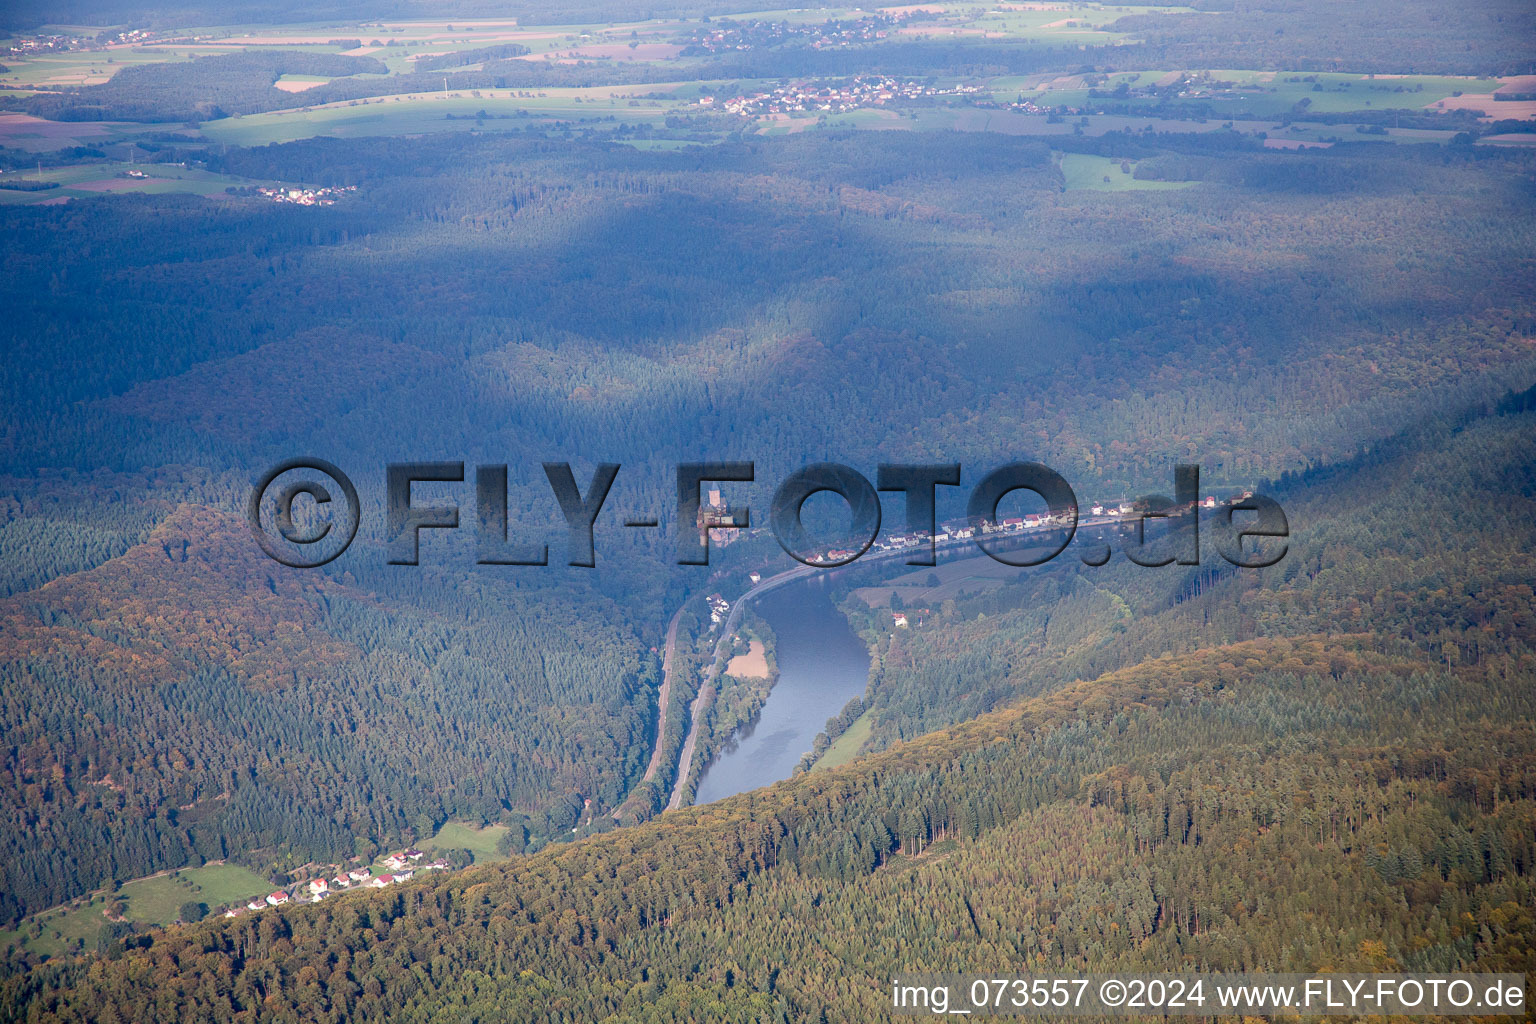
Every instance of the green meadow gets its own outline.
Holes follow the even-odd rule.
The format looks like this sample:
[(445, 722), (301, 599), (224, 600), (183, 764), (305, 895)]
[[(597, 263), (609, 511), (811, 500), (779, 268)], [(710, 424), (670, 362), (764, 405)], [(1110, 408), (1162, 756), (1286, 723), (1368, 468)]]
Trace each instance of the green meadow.
[(270, 881), (239, 865), (226, 863), (186, 869), (128, 882), (112, 893), (99, 892), (68, 905), (44, 911), (22, 922), (14, 929), (0, 932), (0, 948), (19, 947), (44, 955), (55, 955), (74, 948), (92, 949), (107, 923), (105, 912), (118, 901), (126, 903), (125, 919), (139, 925), (166, 925), (174, 922), (183, 903), (203, 902), (212, 913), (228, 905), (240, 903), (273, 890)]
[[(34, 168), (8, 172), (0, 181), (17, 178), (58, 182), (61, 187), (42, 191), (22, 191), (0, 188), (0, 205), (25, 205), (63, 199), (85, 199), (114, 194), (133, 193), (161, 194), (180, 193), (216, 196), (232, 185), (247, 186), (262, 183), (198, 169), (155, 164), (131, 164), (124, 162), (103, 162), (42, 168), (41, 172)], [(121, 177), (131, 171), (147, 174), (147, 178)]]
[(498, 851), (497, 844), (509, 828), (504, 825), (492, 825), (478, 829), (465, 823), (451, 821), (444, 824), (433, 838), (418, 844), (423, 851), (461, 848), (470, 850), (477, 864), (505, 860), (507, 856)]
[(840, 766), (849, 762), (856, 756), (860, 748), (870, 735), (872, 726), (871, 716), (872, 712), (866, 711), (848, 727), (814, 765), (812, 770), (816, 771)]
[(1193, 186), (1196, 182), (1178, 182), (1139, 180), (1134, 177), (1135, 162), (1118, 160), (1092, 155), (1068, 153), (1060, 155), (1060, 164), (1067, 190), (1110, 191), (1150, 191), (1184, 189)]
[(210, 121), (200, 127), (210, 141), (247, 146), (291, 141), (322, 135), (346, 138), (388, 135), (408, 135), (455, 131), (517, 131), (528, 125), (548, 126), (549, 122), (583, 122), (588, 126), (645, 123), (658, 124), (677, 107), (675, 101), (636, 98), (635, 93), (663, 92), (679, 88), (676, 84), (582, 89), (551, 89), (521, 92), (514, 90), (461, 90), (445, 93), (417, 93), (372, 98), (309, 108), (302, 107)]

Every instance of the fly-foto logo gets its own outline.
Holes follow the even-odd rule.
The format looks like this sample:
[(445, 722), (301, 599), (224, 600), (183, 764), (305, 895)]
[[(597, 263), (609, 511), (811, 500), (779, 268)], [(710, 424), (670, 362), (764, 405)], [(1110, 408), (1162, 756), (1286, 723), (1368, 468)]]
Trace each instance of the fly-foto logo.
[[(788, 475), (776, 488), (768, 513), (768, 527), (783, 550), (804, 565), (830, 568), (849, 564), (872, 550), (903, 550), (910, 565), (934, 565), (938, 548), (967, 542), (1001, 563), (1023, 567), (1045, 564), (1063, 553), (1083, 525), (1118, 525), (1121, 550), (1132, 563), (1149, 567), (1199, 564), (1203, 511), (1219, 557), (1240, 568), (1263, 568), (1285, 557), (1290, 529), (1283, 509), (1271, 498), (1249, 492), (1231, 500), (1199, 499), (1199, 466), (1180, 464), (1174, 468), (1174, 498), (1153, 494), (1128, 504), (1094, 505), (1085, 517), (1073, 488), (1060, 474), (1037, 462), (1012, 462), (988, 471), (970, 490), (963, 521), (941, 525), (937, 521), (937, 488), (961, 486), (961, 464), (879, 464), (874, 483), (852, 466), (817, 462)], [(344, 553), (356, 535), (362, 512), (355, 484), (335, 464), (317, 458), (295, 458), (271, 467), (255, 485), (247, 507), (254, 538), (266, 554), (283, 564), (302, 568), (322, 566)], [(676, 466), (675, 533), (679, 565), (709, 565), (711, 534), (752, 530), (751, 508), (726, 503), (715, 486), (706, 505), (702, 492), (706, 484), (754, 482), (753, 462), (697, 462)], [(416, 504), (413, 484), (465, 482), (464, 462), (398, 462), (385, 469), (385, 537), (389, 564), (419, 565), (421, 531), (459, 529), (459, 504)], [(475, 466), (476, 562), (483, 565), (548, 566), (550, 544), (508, 542), (508, 468), (504, 463)], [(621, 466), (601, 463), (583, 489), (569, 463), (546, 462), (542, 467), (566, 523), (568, 565), (593, 568), (597, 563), (594, 530)], [(831, 544), (812, 535), (802, 516), (808, 499), (823, 492), (837, 495), (846, 505), (852, 522), (845, 538)], [(881, 541), (881, 492), (901, 493), (905, 500), (906, 532)], [(1032, 493), (1044, 508), (1030, 515), (999, 518), (1004, 499), (1020, 492)], [(1096, 544), (1080, 553), (1085, 565), (1103, 565), (1112, 557), (1107, 544)], [(631, 516), (622, 522), (626, 528), (660, 528), (660, 517)], [(1148, 539), (1148, 522), (1162, 522), (1160, 537)], [(1270, 542), (1258, 548), (1250, 540)]]

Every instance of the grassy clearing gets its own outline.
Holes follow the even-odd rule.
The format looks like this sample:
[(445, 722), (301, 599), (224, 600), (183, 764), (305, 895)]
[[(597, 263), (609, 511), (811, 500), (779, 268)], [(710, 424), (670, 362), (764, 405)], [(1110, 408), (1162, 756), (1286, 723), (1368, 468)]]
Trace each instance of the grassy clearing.
[(268, 880), (242, 866), (226, 863), (179, 871), (172, 874), (126, 883), (118, 894), (128, 902), (127, 917), (136, 923), (169, 924), (176, 920), (179, 908), (183, 903), (195, 900), (206, 904), (211, 910), (233, 903), (246, 901), (257, 895), (271, 892), (272, 886)]
[(137, 925), (165, 925), (176, 921), (181, 904), (191, 901), (203, 902), (212, 911), (226, 905), (243, 902), (272, 890), (270, 881), (243, 867), (225, 863), (187, 869), (129, 882), (111, 894), (98, 893), (65, 906), (44, 911), (20, 923), (15, 929), (0, 932), (0, 949), (19, 948), (50, 956), (81, 948), (91, 950), (108, 921), (103, 913), (118, 899), (127, 903), (126, 918)]
[(1161, 191), (1188, 188), (1196, 182), (1174, 182), (1139, 180), (1134, 177), (1135, 162), (1121, 161), (1099, 156), (1069, 153), (1061, 155), (1060, 164), (1067, 190), (1116, 191)]
[(852, 760), (869, 737), (872, 729), (871, 712), (866, 711), (842, 734), (812, 767), (813, 771), (837, 767)]
[[(57, 167), (9, 172), (11, 177), (59, 182), (62, 187), (39, 192), (28, 192), (0, 189), (0, 205), (27, 205), (65, 198), (80, 199), (127, 193), (169, 194), (178, 193), (205, 195), (222, 194), (227, 187), (266, 184), (197, 169), (150, 164), (131, 165), (125, 162), (105, 162)], [(148, 175), (144, 178), (119, 177), (131, 170)]]
[(419, 843), (422, 850), (462, 848), (470, 850), (477, 864), (507, 860), (507, 856), (498, 852), (497, 846), (500, 839), (509, 829), (504, 825), (493, 825), (479, 829), (462, 822), (446, 822), (433, 838)]

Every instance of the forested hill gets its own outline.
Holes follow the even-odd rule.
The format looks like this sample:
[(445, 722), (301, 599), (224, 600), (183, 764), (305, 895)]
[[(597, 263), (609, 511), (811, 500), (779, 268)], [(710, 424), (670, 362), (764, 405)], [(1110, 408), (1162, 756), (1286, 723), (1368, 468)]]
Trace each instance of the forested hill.
[[(491, 868), (299, 910), (132, 937), (99, 960), (40, 966), (5, 983), (3, 1012), (20, 1020), (94, 1021), (110, 1005), (126, 1020), (596, 1020), (806, 1021), (873, 1018), (883, 1012), (888, 974), (905, 969), (972, 971), (980, 964), (1026, 965), (1035, 972), (1131, 969), (1526, 971), (1536, 953), (1536, 706), (1530, 527), (1536, 468), (1527, 445), (1533, 415), (1508, 402), (1471, 421), (1437, 427), (1370, 469), (1293, 489), (1332, 556), (1264, 570), (1275, 578), (1237, 598), (1256, 638), (1145, 657), (1137, 664), (1066, 685), (848, 765)], [(992, 682), (1026, 685), (1024, 666)], [(1525, 526), (1506, 535), (1505, 514)]]
[(1379, 653), (1369, 639), (1300, 637), (1211, 650), (1087, 682), (861, 762), (501, 867), (466, 872), (435, 883), (139, 939), (103, 961), (38, 969), (5, 984), (6, 1015), (25, 1020), (127, 1020), (439, 1020), (589, 1021), (621, 1012), (627, 1020), (817, 1021), (821, 1016), (875, 1018), (893, 969), (968, 970), (982, 963), (1026, 964), (1032, 971), (1130, 969), (1526, 970), (1533, 954), (1532, 871), (1536, 863), (1536, 750), (1527, 661), (1454, 670)]

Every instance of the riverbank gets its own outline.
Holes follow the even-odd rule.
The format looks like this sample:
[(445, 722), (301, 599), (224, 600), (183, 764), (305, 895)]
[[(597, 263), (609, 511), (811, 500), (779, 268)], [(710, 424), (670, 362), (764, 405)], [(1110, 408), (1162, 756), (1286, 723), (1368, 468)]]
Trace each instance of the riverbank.
[(850, 700), (861, 695), (867, 686), (869, 661), (866, 646), (852, 631), (839, 609), (832, 603), (826, 584), (809, 580), (795, 582), (760, 598), (754, 609), (774, 638), (778, 677), (754, 719), (728, 736), (716, 756), (700, 774), (694, 803), (702, 804), (789, 778), (830, 718), (840, 713)]

